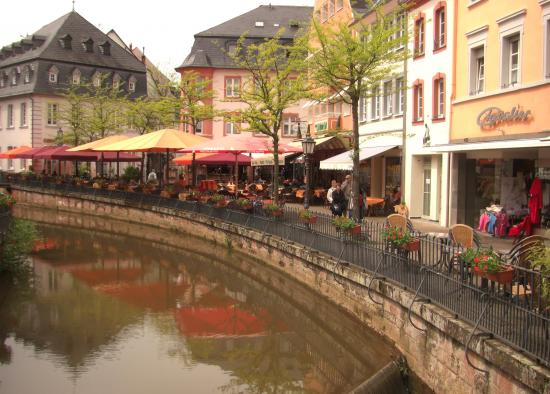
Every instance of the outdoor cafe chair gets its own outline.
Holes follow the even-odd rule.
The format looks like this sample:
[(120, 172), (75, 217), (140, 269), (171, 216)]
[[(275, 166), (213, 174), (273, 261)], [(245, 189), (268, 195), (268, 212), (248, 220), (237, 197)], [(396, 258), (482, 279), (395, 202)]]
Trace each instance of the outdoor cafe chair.
[[(414, 237), (419, 237), (423, 235), (416, 231), (411, 221), (406, 217), (402, 215), (396, 214), (392, 214), (386, 217), (386, 225), (390, 227), (397, 227), (403, 231), (407, 231)], [(413, 253), (417, 253), (418, 257), (418, 261), (421, 262), (421, 246), (417, 252), (411, 252)], [(386, 245), (386, 249), (390, 250), (391, 246), (389, 243)], [(409, 252), (407, 251), (405, 255), (408, 256)]]

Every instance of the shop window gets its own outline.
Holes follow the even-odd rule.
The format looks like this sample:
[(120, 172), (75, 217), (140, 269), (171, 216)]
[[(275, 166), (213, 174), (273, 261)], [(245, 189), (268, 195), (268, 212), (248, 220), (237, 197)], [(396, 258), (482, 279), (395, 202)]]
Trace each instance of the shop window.
[(445, 119), (445, 76), (439, 73), (433, 80), (433, 116), (434, 120), (439, 119)]
[(511, 35), (504, 37), (502, 41), (502, 59), (501, 72), (502, 80), (501, 87), (504, 88), (516, 85), (520, 80), (520, 34), (516, 33)]
[(423, 122), (424, 116), (424, 84), (422, 80), (417, 80), (413, 85), (413, 123)]
[(372, 92), (371, 103), (371, 120), (375, 120), (379, 119), (380, 115), (380, 90), (377, 86)]
[(396, 80), (396, 106), (395, 104), (397, 114), (403, 114), (404, 109), (405, 95), (405, 91), (404, 80), (403, 78), (399, 78), (397, 79)]
[(425, 18), (423, 14), (421, 14), (415, 19), (414, 32), (414, 57), (419, 57), (424, 55), (425, 47)]
[(392, 81), (386, 81), (388, 82), (384, 82), (383, 86), (384, 102), (384, 116), (391, 116), (393, 112), (393, 96)]
[(470, 50), (470, 95), (473, 95), (481, 93), (485, 91), (485, 75), (484, 52), (484, 45), (482, 45), (477, 47)]
[(446, 47), (446, 19), (447, 18), (446, 11), (446, 6), (444, 2), (440, 2), (436, 8), (434, 14), (434, 51)]

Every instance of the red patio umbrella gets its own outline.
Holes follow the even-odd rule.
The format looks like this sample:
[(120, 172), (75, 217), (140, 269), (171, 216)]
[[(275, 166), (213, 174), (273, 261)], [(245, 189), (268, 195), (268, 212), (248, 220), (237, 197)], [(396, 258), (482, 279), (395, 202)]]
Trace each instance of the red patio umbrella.
[[(235, 161), (235, 156), (230, 153), (200, 153), (195, 155), (195, 162), (200, 164), (211, 165), (232, 165)], [(192, 154), (185, 154), (174, 159), (173, 162), (178, 165), (191, 165), (193, 161), (193, 157)], [(249, 165), (251, 161), (250, 157), (242, 154), (239, 154), (237, 158), (239, 164), (244, 165)]]
[[(273, 149), (272, 140), (269, 138), (252, 136), (250, 133), (242, 133), (228, 136), (210, 141), (191, 147), (179, 150), (178, 153), (230, 153), (234, 155), (235, 161), (235, 180), (238, 184), (238, 165), (237, 156), (242, 153), (272, 153)], [(289, 145), (279, 141), (278, 152), (281, 153), (302, 152), (302, 148)]]
[(30, 150), (33, 148), (26, 146), (22, 146), (18, 147), (2, 153), (0, 153), (0, 158), (9, 159), (17, 158), (17, 154), (25, 152)]
[(17, 158), (30, 159), (34, 159), (36, 155), (56, 147), (57, 146), (43, 146), (41, 147), (36, 147), (24, 152), (18, 153), (16, 157)]

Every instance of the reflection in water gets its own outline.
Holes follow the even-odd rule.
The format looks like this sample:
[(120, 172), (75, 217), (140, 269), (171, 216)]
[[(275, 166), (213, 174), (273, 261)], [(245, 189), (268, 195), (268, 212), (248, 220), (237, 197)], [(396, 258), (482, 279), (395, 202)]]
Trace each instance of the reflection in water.
[[(26, 209), (18, 214), (42, 222), (43, 245), (33, 258), (36, 280), (33, 297), (16, 300), (13, 291), (1, 305), (0, 335), (5, 332), (12, 356), (0, 359), (0, 391), (8, 393), (30, 393), (44, 391), (86, 393), (109, 392), (125, 393), (218, 392), (310, 392), (339, 393), (347, 391), (383, 367), (396, 353), (378, 337), (304, 287), (242, 255), (229, 253), (222, 247), (178, 234), (148, 228), (109, 220), (111, 233), (70, 228), (76, 220), (78, 227), (97, 228), (97, 219)], [(146, 241), (136, 236), (166, 241), (164, 244)], [(172, 248), (169, 244), (179, 244), (192, 250)]]

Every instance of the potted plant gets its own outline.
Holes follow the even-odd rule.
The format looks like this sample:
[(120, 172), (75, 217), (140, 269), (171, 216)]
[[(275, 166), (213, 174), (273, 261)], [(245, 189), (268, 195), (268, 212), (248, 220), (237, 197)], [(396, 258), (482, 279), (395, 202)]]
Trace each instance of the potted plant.
[(105, 179), (101, 178), (97, 178), (94, 182), (92, 186), (96, 189), (100, 189), (106, 187), (107, 183), (107, 182)]
[(16, 202), (15, 198), (12, 195), (0, 192), (0, 210), (2, 211), (7, 210), (11, 210), (11, 209)]
[(199, 193), (195, 191), (192, 191), (186, 194), (184, 193), (181, 193), (186, 195), (184, 197), (186, 201), (199, 201), (200, 197)]
[(541, 291), (545, 309), (548, 308), (549, 303), (550, 299), (550, 247), (541, 244), (535, 247), (529, 252), (528, 257), (531, 264), (531, 268), (534, 270), (539, 270), (541, 275)]
[(333, 223), (336, 227), (337, 231), (346, 232), (351, 233), (349, 234), (357, 235), (361, 233), (361, 228), (360, 224), (356, 224), (352, 218), (348, 218), (343, 216), (337, 216), (333, 219)]
[(396, 247), (411, 252), (418, 251), (420, 247), (420, 239), (412, 236), (410, 232), (399, 227), (387, 226), (382, 233), (382, 237), (385, 241), (390, 243)]
[(243, 210), (245, 211), (249, 211), (252, 210), (253, 206), (251, 201), (248, 199), (244, 198), (240, 198), (236, 200), (237, 205)]
[(271, 203), (264, 205), (264, 211), (270, 216), (275, 217), (279, 217), (283, 215), (283, 209), (278, 205)]
[(469, 265), (472, 269), (473, 274), (487, 279), (496, 282), (503, 284), (511, 283), (514, 275), (514, 267), (503, 263), (499, 255), (490, 248), (488, 249), (468, 249), (461, 254), (462, 261)]
[(228, 203), (224, 196), (220, 194), (214, 194), (211, 198), (210, 196), (209, 202), (215, 205), (219, 208), (221, 208), (227, 206)]
[(308, 209), (303, 209), (305, 210), (300, 211), (299, 216), (300, 220), (305, 223), (310, 224), (315, 224), (317, 221), (317, 217), (312, 211)]
[(175, 185), (169, 184), (164, 187), (164, 189), (160, 192), (161, 197), (168, 198), (176, 197), (177, 195), (175, 188)]

